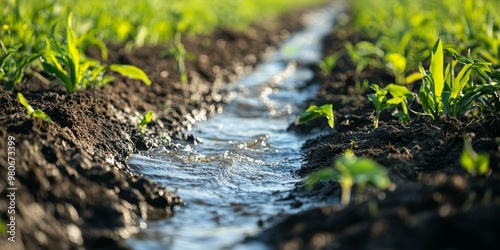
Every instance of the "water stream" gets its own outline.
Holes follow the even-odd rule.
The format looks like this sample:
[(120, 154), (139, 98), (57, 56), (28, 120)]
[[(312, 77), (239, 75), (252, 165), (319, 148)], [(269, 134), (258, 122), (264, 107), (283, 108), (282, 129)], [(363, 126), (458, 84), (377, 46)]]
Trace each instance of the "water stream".
[(175, 191), (187, 202), (187, 206), (180, 208), (172, 218), (148, 222), (148, 227), (139, 234), (128, 240), (129, 247), (136, 249), (265, 249), (265, 246), (247, 246), (238, 244), (245, 236), (254, 234), (260, 230), (259, 224), (274, 216), (294, 212), (289, 201), (283, 199), (300, 179), (293, 175), (293, 171), (299, 169), (302, 162), (300, 148), (306, 138), (286, 131), (287, 127), (297, 118), (297, 114), (303, 110), (305, 101), (317, 92), (317, 85), (306, 87), (306, 83), (313, 78), (313, 72), (306, 67), (300, 66), (318, 62), (322, 58), (321, 38), (332, 31), (334, 19), (339, 12), (338, 8), (329, 7), (307, 15), (305, 19), (305, 29), (294, 34), (266, 62), (255, 68), (254, 72), (232, 86), (231, 91), (236, 95), (233, 101), (224, 107), (224, 112), (207, 120), (195, 123), (190, 132), (196, 137), (201, 139), (201, 143), (194, 145), (185, 144), (176, 149), (165, 149), (134, 155), (129, 162), (133, 170), (138, 172)]

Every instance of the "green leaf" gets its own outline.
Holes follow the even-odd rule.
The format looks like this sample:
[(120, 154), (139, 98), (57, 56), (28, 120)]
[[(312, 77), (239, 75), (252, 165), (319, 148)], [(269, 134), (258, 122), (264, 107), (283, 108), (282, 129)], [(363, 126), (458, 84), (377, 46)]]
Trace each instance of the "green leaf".
[(145, 128), (148, 123), (151, 122), (153, 115), (153, 110), (149, 110), (143, 117), (140, 122), (139, 125), (139, 129), (140, 127), (141, 131), (144, 131)]
[(435, 98), (434, 94), (435, 94), (432, 89), (432, 86), (434, 86), (433, 79), (432, 75), (427, 74), (422, 65), (423, 64), (419, 64), (419, 70), (422, 75), (423, 80), (419, 91), (419, 98), (422, 105), (423, 110), (428, 114), (431, 116), (434, 121), (438, 120), (439, 118), (438, 110), (435, 109), (435, 103), (434, 98)]
[(325, 57), (319, 64), (319, 66), (323, 73), (327, 75), (331, 74), (331, 72), (335, 66), (338, 60), (343, 55), (343, 51), (342, 50)]
[(386, 104), (387, 103), (386, 107), (389, 108), (391, 108), (405, 101), (406, 99), (406, 97), (402, 96), (404, 97), (395, 97), (388, 100), (387, 100)]
[(68, 17), (67, 30), (67, 39), (68, 57), (67, 59), (70, 83), (69, 89), (71, 90), (70, 93), (75, 92), (83, 77), (82, 73), (80, 71), (80, 55), (79, 51), (77, 47), (77, 39), (72, 29), (72, 13), (70, 13)]
[(310, 106), (307, 110), (300, 114), (299, 119), (299, 123), (304, 123), (320, 117), (324, 117), (327, 118), (329, 126), (334, 129), (334, 121), (333, 104), (326, 104), (319, 107), (315, 105)]
[(472, 71), (471, 70), (472, 64), (466, 64), (462, 69), (457, 76), (456, 79), (454, 79), (451, 91), (451, 97), (452, 99), (456, 99), (458, 98), (460, 93), (469, 81), (470, 77)]
[(344, 154), (344, 156), (339, 159), (335, 162), (336, 167), (339, 168), (344, 169), (344, 171), (340, 170), (342, 174), (351, 176), (355, 184), (360, 185), (364, 185), (369, 184), (373, 185), (378, 188), (383, 189), (387, 188), (390, 183), (387, 170), (382, 166), (375, 161), (371, 159), (362, 157), (359, 158), (354, 155), (349, 148)]
[(328, 167), (309, 175), (306, 181), (306, 188), (311, 189), (318, 181), (329, 180), (337, 180), (342, 188), (342, 203), (346, 205), (349, 203), (351, 190), (353, 184), (364, 186), (369, 184), (381, 189), (385, 189), (391, 184), (387, 170), (376, 162), (370, 159), (361, 157), (361, 158), (356, 157), (351, 149), (346, 149), (343, 156), (336, 159), (334, 163), (334, 168)]
[(396, 74), (400, 74), (405, 72), (407, 61), (405, 57), (399, 53), (389, 53), (385, 58), (385, 59), (388, 63), (388, 67)]
[(51, 118), (51, 117), (46, 114), (41, 110), (37, 108), (33, 113), (33, 117), (39, 118), (45, 121), (49, 122), (53, 122)]
[(306, 188), (310, 190), (311, 189), (313, 188), (315, 184), (321, 181), (333, 180), (338, 179), (339, 175), (338, 171), (331, 167), (327, 167), (309, 175), (308, 176), (306, 182)]
[(71, 81), (64, 70), (60, 69), (57, 67), (52, 64), (48, 62), (45, 58), (40, 58), (44, 71), (50, 74), (55, 74), (58, 78), (62, 80), (65, 85), (68, 92), (72, 93), (76, 91), (77, 90), (72, 87)]
[(146, 85), (150, 86), (151, 85), (151, 81), (143, 70), (131, 65), (123, 65), (113, 64), (109, 66), (110, 71), (111, 70), (117, 72), (124, 76), (126, 76), (133, 79), (137, 79), (143, 81)]
[(17, 97), (18, 95), (19, 102), (24, 106), (27, 111), (28, 118), (29, 117), (31, 117), (35, 110), (31, 107), (25, 98), (22, 94), (23, 93), (18, 92)]
[(352, 163), (349, 167), (350, 172), (353, 177), (355, 183), (359, 185), (371, 184), (378, 188), (383, 189), (388, 188), (390, 181), (387, 175), (387, 170), (380, 165), (376, 162), (370, 159), (366, 158), (357, 158), (355, 162)]
[(404, 79), (404, 83), (406, 84), (410, 84), (414, 83), (414, 82), (422, 79), (422, 75), (418, 72), (415, 72), (409, 75)]
[(443, 47), (441, 39), (438, 39), (434, 46), (431, 58), (430, 72), (431, 72), (434, 82), (434, 87), (433, 91), (435, 94), (435, 98), (440, 98), (442, 92), (444, 87), (444, 73), (443, 75), (444, 58)]
[(413, 94), (408, 88), (404, 86), (398, 85), (392, 83), (390, 84), (389, 84), (385, 87), (393, 97), (402, 97), (411, 99), (413, 98)]
[(482, 175), (486, 174), (489, 168), (489, 154), (477, 154), (472, 147), (471, 138), (465, 133), (463, 134), (464, 142), (464, 147), (462, 153), (460, 157), (460, 163), (462, 167), (472, 174), (478, 174)]
[(37, 108), (36, 110), (31, 107), (25, 98), (22, 94), (23, 93), (18, 92), (18, 95), (17, 95), (20, 102), (25, 108), (27, 110), (27, 114), (29, 118), (35, 117), (33, 118), (39, 118), (45, 121), (52, 122), (53, 122), (51, 118), (41, 110)]

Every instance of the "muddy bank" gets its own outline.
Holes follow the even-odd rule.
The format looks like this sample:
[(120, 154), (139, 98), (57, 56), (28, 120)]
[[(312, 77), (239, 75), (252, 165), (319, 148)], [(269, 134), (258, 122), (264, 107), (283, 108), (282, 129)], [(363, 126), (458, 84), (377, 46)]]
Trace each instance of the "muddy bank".
[[(306, 134), (323, 134), (307, 141), (303, 148), (305, 163), (297, 174), (304, 176), (329, 165), (347, 149), (352, 149), (355, 155), (369, 157), (387, 167), (391, 180), (396, 186), (395, 190), (383, 192), (371, 189), (355, 192), (351, 204), (344, 208), (340, 206), (340, 186), (333, 181), (321, 183), (309, 192), (300, 184), (288, 199), (295, 200), (298, 207), (314, 202), (325, 202), (329, 204), (294, 215), (282, 220), (259, 234), (256, 238), (267, 243), (274, 249), (496, 249), (500, 244), (500, 239), (495, 236), (500, 234), (500, 155), (500, 114), (469, 116), (458, 119), (443, 116), (442, 121), (434, 123), (427, 118), (413, 115), (410, 124), (401, 124), (386, 111), (382, 113), (380, 127), (373, 130), (374, 106), (366, 97), (370, 89), (359, 91), (355, 84), (355, 67), (345, 55), (340, 60), (330, 76), (323, 76), (320, 93), (309, 103), (319, 105), (333, 102), (335, 109), (336, 131), (329, 131), (326, 121), (320, 120), (298, 126), (292, 125), (289, 130)], [(462, 132), (466, 132), (472, 139), (475, 151), (489, 153), (491, 171), (486, 177), (472, 176), (460, 167), (459, 158), (463, 148)], [(326, 42), (325, 56), (337, 51), (344, 41), (356, 42), (360, 39), (356, 34), (342, 37), (333, 34)], [(392, 76), (380, 71), (369, 69), (360, 77), (383, 86), (393, 81)], [(412, 109), (420, 111), (418, 105), (413, 102)], [(416, 85), (410, 87), (415, 92), (420, 87)]]
[[(139, 82), (117, 76), (108, 88), (80, 91), (69, 96), (61, 85), (47, 84), (45, 79), (31, 75), (12, 92), (0, 91), (0, 176), (5, 179), (0, 182), (0, 209), (2, 224), (11, 222), (10, 215), (15, 217), (15, 244), (2, 237), (0, 244), (10, 249), (31, 249), (126, 248), (121, 241), (144, 226), (143, 220), (172, 216), (174, 207), (183, 204), (182, 199), (168, 189), (140, 176), (135, 176), (128, 170), (127, 157), (134, 152), (160, 146), (168, 146), (172, 139), (194, 140), (187, 134), (187, 128), (197, 119), (202, 119), (220, 111), (225, 99), (224, 85), (251, 71), (253, 66), (262, 60), (265, 53), (301, 26), (300, 21), (301, 12), (295, 12), (273, 21), (255, 25), (245, 31), (219, 30), (210, 35), (187, 38), (183, 41), (187, 50), (195, 55), (196, 60), (186, 61), (190, 84), (180, 84), (175, 61), (171, 56), (162, 56), (169, 46), (144, 47), (128, 52), (120, 45), (110, 45), (108, 63), (127, 63), (142, 68), (152, 80), (153, 85), (148, 87)], [(16, 92), (22, 92), (33, 107), (41, 109), (53, 119), (53, 123), (29, 119), (16, 97)], [(138, 119), (149, 109), (154, 110), (155, 115), (144, 136), (138, 129)], [(6, 188), (15, 188), (15, 215), (8, 212), (13, 204), (5, 197), (12, 192)], [(11, 184), (7, 182), (8, 165), (15, 166), (15, 182)], [(15, 161), (8, 159), (8, 141), (15, 142)], [(91, 48), (87, 54), (94, 57), (100, 57)]]

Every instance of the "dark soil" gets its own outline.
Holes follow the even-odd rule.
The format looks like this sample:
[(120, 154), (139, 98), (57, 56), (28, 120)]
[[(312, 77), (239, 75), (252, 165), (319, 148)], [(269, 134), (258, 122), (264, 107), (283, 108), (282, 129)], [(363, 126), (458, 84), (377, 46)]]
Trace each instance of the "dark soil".
[[(335, 182), (322, 182), (310, 191), (299, 184), (289, 198), (299, 206), (305, 206), (313, 202), (322, 202), (329, 204), (290, 216), (259, 234), (256, 239), (267, 243), (275, 249), (498, 249), (500, 245), (500, 130), (500, 113), (475, 116), (468, 115), (459, 119), (443, 116), (440, 122), (432, 122), (427, 118), (414, 115), (408, 124), (401, 124), (387, 111), (382, 115), (379, 129), (373, 129), (374, 105), (365, 97), (371, 90), (356, 91), (354, 67), (347, 57), (343, 57), (329, 76), (323, 76), (320, 93), (309, 103), (318, 105), (334, 103), (337, 130), (329, 133), (325, 119), (298, 126), (294, 125), (288, 130), (306, 134), (324, 133), (314, 139), (308, 140), (302, 148), (306, 162), (298, 172), (301, 177), (332, 164), (336, 157), (342, 155), (345, 149), (352, 149), (357, 156), (368, 157), (387, 167), (391, 181), (396, 185), (388, 191), (367, 190), (363, 192), (356, 192), (350, 205), (346, 207), (340, 207), (340, 186)], [(459, 160), (463, 147), (463, 131), (470, 135), (474, 150), (490, 154), (490, 172), (485, 176), (473, 176), (461, 168)], [(379, 70), (368, 69), (359, 77), (383, 85), (394, 81), (391, 76)], [(344, 41), (354, 42), (361, 38), (354, 36), (340, 37), (333, 34), (325, 42), (327, 48), (325, 56), (337, 50)], [(411, 108), (419, 112), (415, 101)], [(412, 87), (414, 92), (419, 89), (417, 85)]]
[[(175, 60), (170, 56), (162, 56), (170, 45), (143, 47), (127, 52), (124, 45), (109, 45), (110, 58), (105, 63), (131, 64), (143, 69), (154, 83), (149, 88), (140, 82), (117, 76), (108, 88), (78, 91), (74, 94), (68, 94), (63, 87), (32, 74), (12, 92), (0, 91), (0, 162), (1, 190), (0, 211), (2, 224), (10, 223), (10, 216), (15, 216), (15, 243), (10, 243), (4, 236), (0, 238), (1, 249), (69, 249), (126, 248), (122, 240), (140, 229), (142, 220), (161, 218), (174, 215), (174, 207), (183, 205), (181, 198), (167, 189), (141, 176), (134, 176), (128, 168), (127, 159), (135, 151), (170, 145), (171, 139), (194, 140), (186, 131), (197, 117), (209, 116), (222, 110), (222, 104), (226, 101), (224, 85), (251, 71), (253, 66), (262, 60), (266, 52), (289, 35), (289, 31), (300, 28), (301, 12), (295, 12), (274, 20), (255, 25), (244, 31), (218, 30), (210, 35), (185, 38), (183, 42), (187, 50), (195, 56), (196, 60), (186, 62), (190, 81), (187, 85), (180, 83)], [(32, 107), (41, 109), (53, 119), (53, 123), (27, 118), (25, 110), (16, 99), (17, 92), (22, 92)], [(8, 138), (15, 138), (15, 182), (13, 186), (7, 184), (8, 165)], [(151, 108), (155, 113), (153, 121), (148, 125), (146, 134), (142, 135), (137, 127), (141, 115)], [(15, 214), (8, 214), (11, 204), (6, 197), (15, 186)], [(88, 52), (89, 56), (99, 58), (99, 54), (92, 47)]]

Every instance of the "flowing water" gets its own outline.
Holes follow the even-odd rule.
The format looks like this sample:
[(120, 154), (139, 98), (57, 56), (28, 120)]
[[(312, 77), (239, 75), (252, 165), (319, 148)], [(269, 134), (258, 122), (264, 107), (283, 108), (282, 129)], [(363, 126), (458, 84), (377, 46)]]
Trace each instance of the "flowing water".
[(129, 162), (133, 170), (139, 172), (161, 184), (175, 190), (187, 202), (187, 206), (179, 208), (172, 218), (148, 222), (148, 227), (139, 234), (128, 240), (129, 247), (137, 249), (265, 249), (265, 246), (237, 244), (246, 236), (254, 234), (261, 229), (259, 225), (270, 218), (294, 212), (290, 202), (283, 199), (300, 179), (292, 173), (301, 167), (300, 148), (306, 138), (286, 131), (287, 127), (296, 120), (297, 116), (304, 108), (305, 101), (317, 92), (317, 85), (305, 86), (313, 77), (313, 71), (300, 65), (316, 64), (322, 57), (321, 38), (332, 31), (334, 19), (339, 12), (337, 8), (330, 7), (310, 14), (305, 19), (305, 29), (294, 34), (266, 62), (255, 68), (254, 72), (232, 86), (231, 92), (235, 94), (233, 101), (224, 107), (224, 112), (204, 121), (196, 122), (191, 133), (202, 141), (195, 145), (182, 145), (175, 149), (164, 149), (133, 156)]

